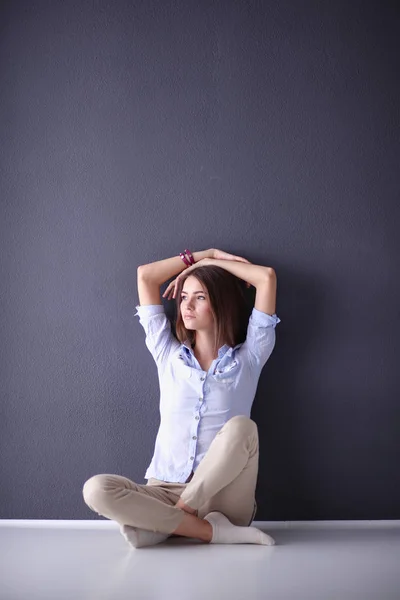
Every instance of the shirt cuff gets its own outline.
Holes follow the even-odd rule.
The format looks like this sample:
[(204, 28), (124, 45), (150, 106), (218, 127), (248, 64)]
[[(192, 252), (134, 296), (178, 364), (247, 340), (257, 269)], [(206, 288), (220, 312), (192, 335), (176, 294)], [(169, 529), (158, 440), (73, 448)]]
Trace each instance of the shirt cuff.
[(137, 311), (134, 315), (135, 316), (139, 316), (139, 318), (144, 317), (148, 317), (153, 315), (165, 313), (164, 306), (162, 305), (139, 305), (135, 307)]
[(254, 307), (250, 318), (253, 325), (261, 327), (265, 327), (272, 326), (275, 328), (277, 324), (281, 322), (281, 319), (274, 313), (272, 316), (261, 311), (260, 311)]

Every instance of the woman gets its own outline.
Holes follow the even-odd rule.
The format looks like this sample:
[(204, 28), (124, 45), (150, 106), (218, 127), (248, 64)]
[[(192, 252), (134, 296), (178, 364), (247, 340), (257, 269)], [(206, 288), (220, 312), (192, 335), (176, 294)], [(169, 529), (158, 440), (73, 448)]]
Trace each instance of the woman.
[[(178, 256), (138, 267), (138, 291), (140, 305), (135, 308), (146, 335), (145, 342), (157, 365), (160, 388), (160, 411), (161, 419), (152, 460), (145, 474), (147, 485), (140, 485), (122, 476), (106, 474), (95, 475), (84, 484), (83, 493), (86, 504), (100, 515), (117, 521), (126, 540), (135, 548), (157, 544), (174, 535), (195, 538), (208, 543), (250, 543), (271, 545), (275, 543), (271, 537), (251, 525), (256, 512), (255, 492), (258, 472), (258, 433), (256, 423), (249, 418), (260, 374), (275, 345), (275, 327), (280, 320), (275, 313), (277, 281), (275, 271), (270, 267), (253, 265), (246, 259), (214, 249), (192, 253), (187, 249)], [(160, 285), (177, 275), (162, 296), (177, 300), (176, 336), (172, 332), (160, 296)], [(255, 304), (249, 319), (240, 279), (256, 287)]]

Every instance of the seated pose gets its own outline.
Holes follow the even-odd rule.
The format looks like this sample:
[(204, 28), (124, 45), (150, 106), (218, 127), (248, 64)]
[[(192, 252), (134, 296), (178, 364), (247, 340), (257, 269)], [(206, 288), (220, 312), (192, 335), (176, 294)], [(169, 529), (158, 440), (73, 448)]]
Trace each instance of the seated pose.
[[(257, 424), (249, 417), (262, 369), (272, 352), (275, 344), (275, 327), (281, 321), (275, 313), (277, 280), (274, 268), (254, 265), (245, 259), (216, 249), (191, 253), (187, 248), (181, 255), (137, 267), (139, 303), (136, 310), (146, 335), (145, 342), (156, 363), (160, 387), (160, 424), (155, 443), (154, 455), (145, 475), (148, 484), (140, 485), (123, 476), (108, 474), (94, 475), (82, 486), (85, 503), (98, 514), (118, 522), (122, 533), (130, 545), (136, 548), (157, 544), (172, 536), (182, 536), (197, 539), (207, 543), (228, 544), (244, 543), (274, 545), (273, 538), (251, 525), (257, 510), (255, 495), (258, 471), (259, 448)], [(160, 285), (174, 277), (162, 296), (176, 301), (177, 315), (174, 335), (165, 313), (160, 294)], [(256, 287), (255, 305), (249, 319), (244, 292), (245, 282)]]

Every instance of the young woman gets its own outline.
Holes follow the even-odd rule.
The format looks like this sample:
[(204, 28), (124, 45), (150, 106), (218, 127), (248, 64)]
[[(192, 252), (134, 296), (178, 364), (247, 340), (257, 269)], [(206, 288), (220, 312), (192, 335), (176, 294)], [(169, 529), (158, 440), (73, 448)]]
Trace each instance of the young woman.
[[(134, 548), (157, 544), (174, 535), (195, 538), (208, 543), (248, 543), (270, 545), (276, 543), (270, 536), (251, 525), (257, 509), (255, 498), (259, 453), (257, 424), (249, 418), (260, 374), (275, 346), (275, 327), (280, 321), (275, 312), (277, 280), (274, 268), (255, 265), (243, 258), (214, 249), (192, 253), (187, 249), (178, 256), (138, 267), (138, 283), (139, 305), (136, 311), (146, 335), (145, 342), (157, 366), (160, 388), (160, 424), (155, 444), (154, 455), (145, 475), (147, 485), (140, 485), (123, 476), (107, 474), (95, 475), (84, 483), (83, 494), (86, 504), (100, 515), (118, 522), (125, 538)], [(162, 295), (169, 299), (175, 299), (177, 308), (176, 334), (172, 333), (160, 296), (160, 285), (176, 276)], [(256, 288), (255, 304), (249, 319), (243, 290), (244, 282)]]

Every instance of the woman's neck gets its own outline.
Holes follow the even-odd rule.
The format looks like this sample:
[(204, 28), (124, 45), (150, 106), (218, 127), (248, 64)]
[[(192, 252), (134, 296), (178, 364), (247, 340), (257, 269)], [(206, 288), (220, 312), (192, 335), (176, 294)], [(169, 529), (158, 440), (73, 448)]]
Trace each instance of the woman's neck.
[(203, 336), (199, 335), (199, 332), (196, 332), (196, 337), (195, 341), (192, 346), (194, 354), (198, 358), (205, 360), (212, 360), (216, 358), (215, 353), (213, 348), (214, 340), (210, 338), (212, 337), (207, 335)]

